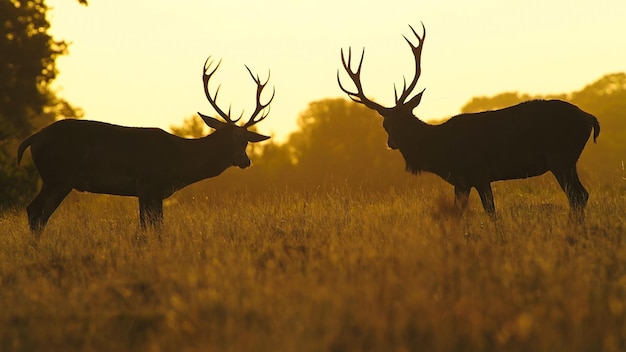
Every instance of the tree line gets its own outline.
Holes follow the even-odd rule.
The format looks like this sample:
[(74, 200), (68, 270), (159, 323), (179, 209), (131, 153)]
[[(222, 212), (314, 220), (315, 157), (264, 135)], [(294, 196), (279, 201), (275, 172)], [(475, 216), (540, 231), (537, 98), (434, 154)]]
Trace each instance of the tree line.
[[(374, 111), (344, 98), (329, 98), (310, 103), (298, 118), (298, 127), (282, 144), (271, 140), (255, 147), (250, 154), (253, 164), (252, 168), (245, 170), (229, 169), (222, 176), (204, 181), (185, 192), (189, 195), (226, 189), (236, 190), (244, 187), (249, 191), (262, 192), (270, 187), (314, 190), (338, 186), (364, 190), (398, 189), (420, 186), (426, 188), (442, 183), (437, 179), (423, 175), (417, 178), (404, 171), (404, 162), (400, 154), (386, 147), (387, 135), (381, 126), (382, 118)], [(622, 184), (626, 187), (626, 172), (623, 167), (626, 157), (626, 144), (623, 137), (626, 133), (626, 73), (615, 73), (606, 75), (576, 92), (545, 96), (534, 96), (517, 92), (507, 92), (492, 96), (475, 97), (461, 108), (461, 114), (502, 108), (533, 99), (560, 99), (569, 101), (599, 118), (602, 131), (596, 145), (590, 140), (582, 155), (579, 169), (583, 178), (591, 178), (589, 185)], [(206, 135), (202, 121), (195, 117), (189, 117), (182, 125), (171, 128), (174, 133), (188, 137)], [(445, 120), (430, 123), (438, 124)]]
[[(219, 177), (210, 179), (189, 187), (183, 196), (225, 189), (245, 189), (253, 193), (261, 193), (269, 187), (313, 190), (338, 186), (364, 190), (399, 189), (417, 184), (430, 185), (432, 178), (425, 177), (415, 178), (404, 171), (404, 161), (399, 153), (386, 148), (386, 134), (381, 126), (382, 118), (375, 112), (344, 98), (330, 98), (311, 102), (298, 117), (298, 128), (282, 143), (273, 141), (251, 146), (250, 156), (255, 167), (245, 170), (231, 168)], [(48, 9), (44, 0), (14, 0), (0, 2), (0, 52), (0, 164), (0, 209), (27, 203), (37, 191), (38, 174), (30, 162), (17, 169), (15, 159), (15, 151), (21, 139), (57, 119), (82, 117), (82, 111), (60, 97), (49, 87), (58, 73), (55, 63), (57, 58), (68, 53), (68, 43), (54, 39), (48, 32), (50, 25), (46, 17)], [(489, 97), (475, 97), (460, 109), (462, 113), (474, 112), (505, 107), (530, 99), (560, 99), (567, 100), (598, 117), (602, 131), (597, 145), (585, 149), (580, 166), (582, 175), (593, 175), (599, 181), (613, 184), (626, 182), (624, 163), (626, 156), (626, 144), (623, 139), (626, 134), (626, 72), (607, 74), (579, 91), (551, 96), (536, 96), (515, 92), (508, 92)], [(198, 137), (210, 132), (198, 117), (188, 117), (181, 125), (170, 127), (173, 133), (187, 137)]]
[[(11, 0), (0, 2), (0, 58), (0, 209), (18, 204), (22, 204), (36, 193), (38, 175), (31, 163), (18, 168), (16, 164), (16, 149), (21, 139), (57, 119), (66, 118), (78, 118), (82, 116), (82, 111), (60, 97), (50, 87), (58, 73), (55, 60), (60, 56), (68, 53), (68, 42), (54, 39), (49, 33), (50, 24), (47, 18), (48, 8), (44, 0)], [(85, 0), (78, 1), (85, 4)]]

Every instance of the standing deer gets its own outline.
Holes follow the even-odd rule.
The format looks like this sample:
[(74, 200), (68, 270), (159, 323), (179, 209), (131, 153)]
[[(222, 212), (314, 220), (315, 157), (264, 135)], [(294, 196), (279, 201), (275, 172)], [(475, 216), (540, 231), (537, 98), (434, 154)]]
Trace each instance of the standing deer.
[(455, 207), (461, 215), (466, 209), (471, 188), (475, 188), (479, 195), (484, 209), (491, 217), (495, 219), (495, 208), (491, 185), (492, 181), (526, 178), (552, 172), (568, 199), (572, 213), (579, 219), (584, 219), (584, 211), (588, 198), (588, 193), (580, 181), (576, 169), (576, 164), (593, 128), (594, 143), (601, 129), (596, 118), (571, 104), (560, 100), (535, 100), (498, 110), (457, 115), (440, 125), (429, 125), (411, 113), (420, 103), (424, 90), (410, 98), (421, 74), (421, 56), (426, 32), (424, 24), (422, 37), (410, 26), (411, 31), (417, 38), (417, 46), (404, 36), (412, 51), (415, 63), (415, 75), (407, 87), (405, 79), (403, 89), (399, 97), (394, 85), (395, 107), (385, 107), (367, 98), (363, 90), (360, 76), (364, 55), (363, 50), (357, 69), (352, 71), (350, 47), (347, 62), (342, 48), (341, 57), (343, 66), (357, 91), (348, 90), (342, 84), (338, 70), (337, 77), (339, 87), (352, 100), (378, 112), (383, 118), (383, 126), (388, 135), (388, 146), (392, 149), (398, 149), (404, 157), (407, 171), (416, 174), (425, 171), (434, 173), (454, 186)]
[(42, 180), (41, 191), (27, 207), (30, 229), (37, 233), (42, 231), (53, 212), (72, 189), (85, 192), (138, 197), (141, 225), (144, 229), (148, 225), (157, 226), (162, 222), (163, 214), (162, 201), (176, 191), (188, 185), (207, 178), (215, 177), (231, 166), (247, 168), (251, 162), (245, 150), (249, 142), (259, 142), (270, 138), (247, 129), (265, 119), (269, 112), (269, 105), (273, 99), (275, 91), (266, 103), (261, 103), (261, 95), (269, 79), (262, 83), (258, 75), (254, 76), (249, 68), (245, 66), (257, 86), (256, 95), (256, 108), (248, 120), (241, 126), (236, 124), (241, 118), (231, 119), (230, 110), (226, 114), (217, 104), (218, 87), (213, 97), (209, 91), (209, 81), (220, 66), (221, 61), (210, 71), (213, 62), (209, 56), (204, 65), (202, 78), (205, 94), (210, 104), (224, 121), (198, 113), (207, 125), (216, 131), (200, 139), (187, 139), (176, 136), (157, 128), (140, 128), (119, 126), (101, 122), (81, 120), (60, 120), (46, 127), (23, 141), (18, 148), (18, 165), (24, 152), (30, 145), (33, 160)]

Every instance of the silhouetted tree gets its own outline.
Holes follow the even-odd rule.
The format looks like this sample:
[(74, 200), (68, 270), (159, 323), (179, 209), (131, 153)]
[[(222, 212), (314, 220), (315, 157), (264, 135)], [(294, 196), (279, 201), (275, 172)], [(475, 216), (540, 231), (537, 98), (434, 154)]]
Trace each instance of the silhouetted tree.
[(591, 148), (585, 159), (586, 164), (597, 173), (601, 173), (606, 182), (612, 183), (621, 181), (626, 174), (623, 168), (623, 164), (626, 160), (626, 116), (626, 72), (606, 75), (578, 91), (571, 94), (571, 101), (584, 109), (597, 116), (601, 124), (602, 132), (596, 148)]
[(30, 198), (36, 189), (37, 177), (32, 165), (26, 165), (21, 169), (16, 168), (15, 156), (17, 143), (22, 138), (59, 117), (78, 117), (80, 112), (55, 94), (49, 86), (58, 74), (55, 63), (58, 56), (67, 54), (67, 42), (55, 40), (48, 32), (50, 25), (46, 17), (48, 9), (44, 0), (13, 0), (0, 2), (0, 158), (0, 209)]
[(347, 183), (357, 187), (389, 184), (404, 178), (402, 174), (404, 164), (401, 157), (387, 149), (386, 144), (387, 136), (381, 128), (382, 119), (377, 113), (346, 99), (339, 98), (335, 99), (326, 99), (310, 103), (307, 109), (298, 118), (299, 130), (291, 134), (286, 144), (292, 157), (299, 180), (310, 184), (339, 183)]
[[(593, 110), (595, 114), (612, 116), (617, 112), (622, 111), (626, 105), (626, 73), (622, 73), (607, 74), (596, 81), (586, 86), (580, 91), (575, 92), (571, 94), (571, 100), (577, 104)], [(611, 124), (622, 129), (626, 129), (626, 118), (609, 118)]]
[(184, 118), (182, 125), (178, 126), (174, 125), (170, 125), (170, 129), (172, 133), (178, 136), (186, 138), (199, 138), (208, 135), (208, 128), (205, 122), (197, 115), (193, 115), (188, 118)]

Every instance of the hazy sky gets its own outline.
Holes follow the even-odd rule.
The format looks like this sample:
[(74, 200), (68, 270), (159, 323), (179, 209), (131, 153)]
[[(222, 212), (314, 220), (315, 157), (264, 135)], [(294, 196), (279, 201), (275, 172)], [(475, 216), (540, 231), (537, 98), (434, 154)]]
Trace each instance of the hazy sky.
[(495, 94), (506, 91), (518, 91), (532, 94), (563, 93), (579, 90), (605, 74), (626, 70), (626, 0), (571, 1), (567, 0), (538, 0), (516, 1), (486, 0), (464, 1), (459, 0), (313, 1), (277, 0), (255, 1), (161, 0), (90, 0), (87, 8), (72, 0), (50, 0), (52, 31), (56, 38), (72, 42), (69, 55), (58, 59), (59, 75), (55, 85), (61, 96), (85, 110), (85, 118), (135, 126), (157, 126), (165, 129), (198, 112), (213, 113), (204, 95), (201, 80), (202, 66), (207, 56), (222, 58), (223, 62), (211, 85), (212, 92), (221, 84), (218, 102), (225, 110), (232, 103), (233, 115), (254, 110), (255, 86), (244, 67), (244, 63), (264, 79), (271, 69), (270, 84), (277, 88), (269, 117), (258, 126), (261, 133), (272, 133), (281, 139), (296, 128), (297, 116), (314, 100), (344, 96), (336, 84), (336, 72), (340, 66), (340, 48), (350, 46), (358, 53), (364, 45), (366, 49), (362, 78), (367, 94), (385, 106), (393, 103), (393, 83), (401, 84), (403, 75), (413, 77), (412, 53), (401, 35), (410, 35), (409, 23), (419, 30), (421, 20), (428, 30), (422, 60), (423, 73), (417, 88), (427, 90), (415, 114), (424, 119), (444, 118), (458, 113), (461, 106), (474, 96)]

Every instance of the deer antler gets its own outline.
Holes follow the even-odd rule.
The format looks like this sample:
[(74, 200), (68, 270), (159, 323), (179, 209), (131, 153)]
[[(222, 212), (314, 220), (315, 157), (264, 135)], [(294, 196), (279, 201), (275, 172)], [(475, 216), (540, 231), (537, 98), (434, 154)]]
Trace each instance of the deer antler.
[(231, 109), (230, 106), (227, 114), (217, 105), (217, 98), (221, 85), (218, 86), (214, 95), (211, 96), (208, 85), (209, 81), (213, 75), (219, 67), (222, 61), (220, 60), (217, 64), (215, 68), (208, 73), (207, 72), (211, 67), (213, 63), (210, 55), (205, 62), (203, 69), (203, 78), (204, 91), (206, 96), (208, 100), (211, 105), (220, 116), (229, 124), (233, 124), (240, 120), (241, 116), (234, 120), (230, 117)]
[[(217, 105), (217, 98), (221, 84), (217, 88), (214, 95), (211, 95), (208, 85), (209, 81), (215, 73), (221, 64), (221, 60), (216, 64), (215, 68), (211, 69), (213, 62), (210, 55), (205, 62), (203, 69), (203, 76), (202, 76), (205, 94), (210, 104), (221, 117), (229, 124), (234, 124), (242, 118), (243, 112), (241, 114), (237, 119), (233, 120), (231, 117), (231, 109), (230, 106), (227, 114)], [(256, 107), (250, 118), (242, 127), (248, 128), (265, 119), (269, 113), (269, 105), (272, 101), (275, 95), (275, 88), (273, 88), (273, 92), (271, 98), (265, 103), (261, 103), (261, 96), (263, 91), (269, 80), (270, 76), (268, 72), (268, 78), (262, 83), (258, 75), (256, 77), (251, 71), (248, 66), (245, 66), (250, 75), (257, 85), (256, 98)], [(208, 119), (213, 119), (201, 114), (199, 115), (206, 121)], [(255, 118), (262, 112), (263, 112), (259, 118)]]
[(357, 90), (356, 92), (348, 91), (342, 84), (340, 79), (339, 70), (337, 72), (337, 80), (341, 90), (346, 93), (351, 100), (365, 105), (369, 108), (374, 110), (381, 111), (386, 108), (372, 101), (366, 97), (363, 91), (362, 85), (360, 77), (362, 65), (364, 58), (364, 48), (356, 71), (351, 70), (351, 48), (349, 46), (347, 63), (346, 61), (343, 49), (341, 49), (341, 56), (342, 64), (344, 68), (353, 82)]
[[(403, 36), (411, 48), (414, 56), (416, 65), (415, 74), (409, 85), (406, 84), (406, 78), (404, 78), (403, 89), (399, 97), (394, 84), (394, 93), (396, 106), (403, 106), (412, 109), (418, 105), (425, 90), (423, 90), (408, 101), (406, 101), (415, 88), (421, 74), (421, 55), (426, 33), (424, 24), (422, 22), (423, 32), (422, 36), (418, 35), (412, 26), (409, 26), (419, 42), (415, 45), (405, 36)], [(387, 108), (379, 104), (372, 101), (365, 96), (360, 78), (361, 70), (364, 58), (364, 48), (356, 71), (351, 69), (351, 48), (349, 48), (347, 62), (342, 48), (341, 55), (342, 64), (347, 73), (356, 87), (356, 92), (350, 91), (345, 88), (341, 82), (338, 69), (337, 76), (337, 80), (342, 91), (347, 94), (350, 99), (358, 103), (363, 104), (369, 108), (380, 112)]]
[[(268, 77), (263, 84), (260, 79), (257, 73), (256, 78), (250, 69), (247, 65), (245, 66), (248, 71), (250, 75), (257, 85), (256, 98), (256, 107), (249, 120), (242, 126), (246, 128), (254, 125), (263, 120), (268, 116), (270, 110), (268, 107), (272, 101), (275, 95), (275, 87), (273, 87), (273, 92), (271, 98), (264, 104), (261, 103), (261, 95), (270, 78), (270, 74), (268, 71)], [(265, 112), (257, 119), (255, 119), (259, 113), (265, 110)]]
[(405, 105), (412, 109), (418, 105), (421, 99), (424, 90), (423, 90), (406, 103), (406, 100), (414, 89), (421, 74), (421, 57), (423, 45), (426, 35), (425, 25), (422, 22), (423, 31), (423, 35), (420, 37), (411, 25), (409, 26), (415, 36), (417, 37), (418, 41), (417, 45), (414, 45), (406, 36), (402, 35), (411, 48), (415, 59), (415, 76), (407, 88), (406, 83), (406, 79), (402, 78), (404, 82), (403, 86), (403, 90), (399, 98), (394, 84), (394, 92), (396, 104), (400, 104)]

